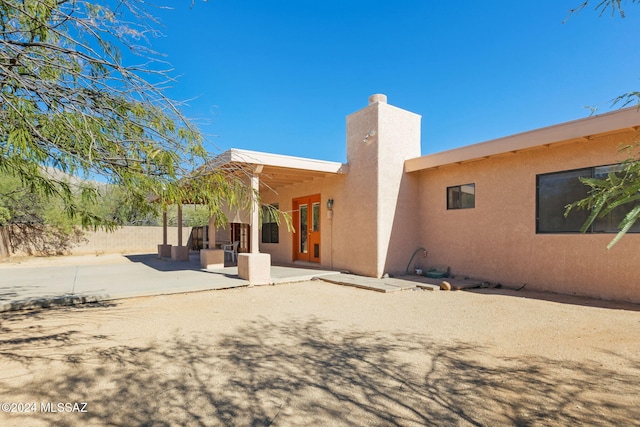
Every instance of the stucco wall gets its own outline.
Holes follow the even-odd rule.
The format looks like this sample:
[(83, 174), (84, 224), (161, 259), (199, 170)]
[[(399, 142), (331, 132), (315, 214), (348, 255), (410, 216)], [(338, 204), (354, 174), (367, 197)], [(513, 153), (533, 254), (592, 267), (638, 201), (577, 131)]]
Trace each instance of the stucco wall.
[[(343, 209), (340, 205), (344, 200), (341, 188), (342, 176), (336, 176), (277, 189), (277, 194), (268, 190), (262, 193), (262, 203), (278, 203), (280, 210), (291, 214), (293, 199), (310, 195), (321, 194), (320, 209), (321, 209), (320, 222), (321, 243), (320, 248), (320, 265), (329, 268), (344, 268), (340, 263), (334, 264), (335, 254), (332, 239), (334, 227), (334, 219), (340, 217)], [(260, 243), (260, 251), (271, 255), (273, 263), (282, 263), (287, 264), (292, 262), (293, 252), (293, 236), (291, 231), (287, 229), (286, 223), (282, 220), (279, 229), (279, 243)], [(333, 198), (335, 202), (333, 219), (329, 219), (326, 207), (328, 198)]]
[[(378, 195), (377, 191), (378, 173), (377, 151), (380, 136), (378, 126), (378, 103), (366, 107), (346, 117), (346, 131), (347, 161), (349, 165), (349, 172), (344, 182), (344, 196), (341, 202), (342, 206), (334, 223), (334, 230), (336, 234), (335, 245), (337, 257), (340, 261), (349, 263), (343, 267), (352, 272), (364, 275), (373, 276), (377, 275), (377, 262), (378, 250), (377, 241)], [(341, 255), (349, 257), (344, 260)]]
[[(384, 95), (373, 95), (365, 108), (347, 116), (346, 135), (348, 171), (346, 175), (332, 176), (278, 189), (277, 194), (267, 191), (262, 192), (263, 202), (278, 203), (281, 210), (289, 212), (292, 208), (292, 199), (321, 193), (321, 266), (338, 269), (369, 276), (378, 277), (385, 273), (403, 272), (413, 252), (420, 245), (417, 196), (418, 186), (417, 176), (404, 174), (404, 160), (420, 155), (420, 116), (387, 104)], [(261, 244), (260, 251), (270, 253), (274, 262), (291, 262), (293, 250), (291, 233), (280, 227), (280, 244)], [(333, 214), (330, 220), (326, 208), (326, 201), (331, 198), (335, 201)]]
[[(126, 227), (122, 227), (112, 232), (103, 231), (85, 232), (85, 236), (86, 242), (72, 248), (70, 253), (77, 254), (102, 253), (157, 253), (157, 244), (162, 244), (163, 240), (163, 231), (162, 227), (143, 226), (130, 226)], [(168, 227), (167, 234), (167, 238), (168, 244), (177, 245), (178, 241), (178, 231), (177, 227)], [(191, 232), (191, 227), (183, 227), (183, 245), (187, 245), (188, 240)]]
[(347, 150), (349, 173), (345, 180), (344, 190), (346, 197), (344, 219), (335, 223), (340, 240), (335, 239), (335, 246), (348, 262), (349, 271), (378, 278), (385, 273), (395, 273), (403, 271), (415, 247), (419, 245), (418, 227), (417, 182), (415, 178), (404, 173), (404, 161), (420, 155), (420, 115), (387, 104), (384, 95), (372, 95), (368, 107), (347, 116)]
[[(631, 131), (578, 142), (555, 144), (548, 147), (498, 156), (479, 161), (427, 170), (420, 172), (419, 195), (421, 218), (420, 233), (429, 250), (428, 261), (430, 265), (441, 264), (449, 265), (453, 273), (488, 279), (508, 285), (526, 285), (530, 289), (640, 302), (640, 277), (636, 271), (639, 259), (640, 235), (630, 233), (608, 252), (606, 246), (612, 238), (613, 234), (536, 234), (536, 174), (616, 163), (622, 159), (618, 151), (621, 143), (630, 141), (636, 134)], [(446, 210), (446, 187), (475, 182), (476, 197), (474, 209)]]
[(387, 104), (380, 104), (379, 125), (380, 143), (378, 149), (378, 219), (377, 223), (378, 241), (378, 276), (387, 273), (403, 273), (412, 254), (421, 244), (417, 230), (419, 226), (419, 214), (417, 194), (418, 182), (415, 176), (406, 174), (404, 170), (405, 160), (419, 156), (421, 151), (420, 140), (420, 128), (421, 116)]

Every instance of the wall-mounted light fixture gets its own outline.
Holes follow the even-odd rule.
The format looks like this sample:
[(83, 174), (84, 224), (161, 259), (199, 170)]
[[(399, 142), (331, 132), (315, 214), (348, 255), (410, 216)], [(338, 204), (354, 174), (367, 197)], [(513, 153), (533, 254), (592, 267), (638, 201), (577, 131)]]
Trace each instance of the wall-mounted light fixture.
[(335, 199), (328, 199), (327, 202), (327, 207), (328, 211), (332, 211), (333, 210), (334, 200)]
[(364, 137), (363, 141), (364, 143), (368, 143), (369, 138), (374, 136), (376, 132), (374, 131), (376, 130), (372, 130)]

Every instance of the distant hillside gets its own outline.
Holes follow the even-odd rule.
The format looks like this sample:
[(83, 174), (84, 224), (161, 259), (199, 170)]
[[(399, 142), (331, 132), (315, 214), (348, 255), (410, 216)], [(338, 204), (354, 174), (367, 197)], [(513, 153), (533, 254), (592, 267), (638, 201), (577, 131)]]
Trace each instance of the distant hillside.
[(57, 180), (69, 183), (73, 186), (90, 185), (98, 188), (102, 190), (109, 188), (112, 185), (110, 184), (94, 180), (86, 179), (65, 173), (65, 172), (55, 168), (46, 166), (44, 168), (45, 173), (54, 179)]

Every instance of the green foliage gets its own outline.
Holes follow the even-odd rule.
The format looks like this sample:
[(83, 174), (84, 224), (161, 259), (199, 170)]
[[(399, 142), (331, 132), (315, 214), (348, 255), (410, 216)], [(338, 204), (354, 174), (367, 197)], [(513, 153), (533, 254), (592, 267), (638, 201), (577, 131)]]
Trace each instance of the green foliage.
[(11, 215), (9, 209), (3, 206), (0, 206), (0, 226), (4, 226), (8, 223), (11, 218)]
[(619, 171), (609, 173), (605, 179), (587, 178), (581, 178), (582, 182), (590, 188), (588, 197), (566, 206), (565, 217), (574, 208), (590, 210), (590, 214), (580, 231), (586, 232), (597, 218), (604, 217), (617, 207), (628, 204), (632, 206), (618, 226), (619, 231), (612, 241), (608, 244), (607, 249), (613, 247), (630, 229), (640, 218), (640, 163), (638, 159), (638, 155), (634, 150), (638, 145), (625, 147), (624, 151), (628, 152), (628, 158), (621, 166)]
[[(208, 225), (209, 221), (209, 212), (207, 208), (199, 205), (182, 205), (182, 226), (191, 227), (195, 227)], [(167, 213), (167, 221), (169, 226), (178, 226), (178, 208), (176, 205), (168, 206)], [(159, 216), (157, 225), (161, 225), (162, 221)]]
[[(31, 192), (30, 188), (24, 186), (18, 177), (0, 173), (0, 225), (9, 226), (9, 232), (11, 239), (12, 251), (19, 251), (31, 254), (61, 254), (67, 251), (73, 245), (83, 239), (83, 233), (78, 229), (82, 225), (80, 217), (72, 218), (66, 214), (64, 204), (61, 200), (53, 198), (49, 199), (38, 193)], [(74, 198), (81, 198), (80, 192), (73, 192), (74, 185), (67, 182)], [(85, 203), (85, 208), (90, 210), (92, 206)]]
[(131, 193), (121, 186), (108, 185), (100, 187), (100, 202), (92, 207), (92, 212), (103, 219), (111, 221), (119, 226), (138, 225), (158, 225), (159, 207), (157, 204), (150, 203), (146, 200), (141, 200), (136, 197), (131, 197)]
[(44, 215), (43, 213), (45, 202), (36, 194), (31, 193), (28, 189), (22, 185), (19, 179), (11, 175), (0, 173), (0, 206), (7, 211), (7, 218), (6, 223), (42, 223)]
[[(78, 0), (0, 0), (0, 172), (17, 178), (28, 191), (29, 196), (59, 202), (65, 215), (85, 227), (110, 227), (117, 223), (135, 222), (152, 214), (158, 207), (147, 203), (152, 195), (164, 206), (193, 198), (206, 205), (218, 223), (224, 222), (220, 201), (224, 199), (230, 205), (245, 203), (249, 194), (239, 178), (229, 179), (225, 172), (213, 169), (192, 174), (206, 162), (207, 156), (199, 131), (179, 112), (178, 105), (164, 96), (161, 85), (172, 79), (166, 70), (158, 69), (159, 62), (148, 47), (143, 47), (147, 34), (154, 34), (154, 18), (145, 11), (141, 0), (124, 0), (116, 2), (93, 2)], [(104, 176), (108, 183), (117, 185), (122, 193), (123, 205), (111, 206), (111, 212), (92, 208), (102, 196), (97, 186), (74, 188), (57, 176), (48, 174), (43, 166), (52, 167), (71, 175), (83, 177)], [(145, 56), (146, 66), (128, 66), (122, 63), (121, 48)]]

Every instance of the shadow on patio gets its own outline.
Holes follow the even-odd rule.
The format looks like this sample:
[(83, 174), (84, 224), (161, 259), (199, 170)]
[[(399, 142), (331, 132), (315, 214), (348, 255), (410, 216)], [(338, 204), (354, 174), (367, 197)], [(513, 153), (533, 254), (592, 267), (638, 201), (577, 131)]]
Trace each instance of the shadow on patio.
[[(162, 272), (171, 271), (184, 271), (186, 270), (201, 271), (199, 252), (191, 250), (188, 261), (175, 261), (168, 258), (159, 258), (157, 254), (147, 254), (125, 255), (128, 260), (134, 263), (140, 263), (146, 266)], [(238, 264), (225, 259), (225, 267), (234, 267)]]

